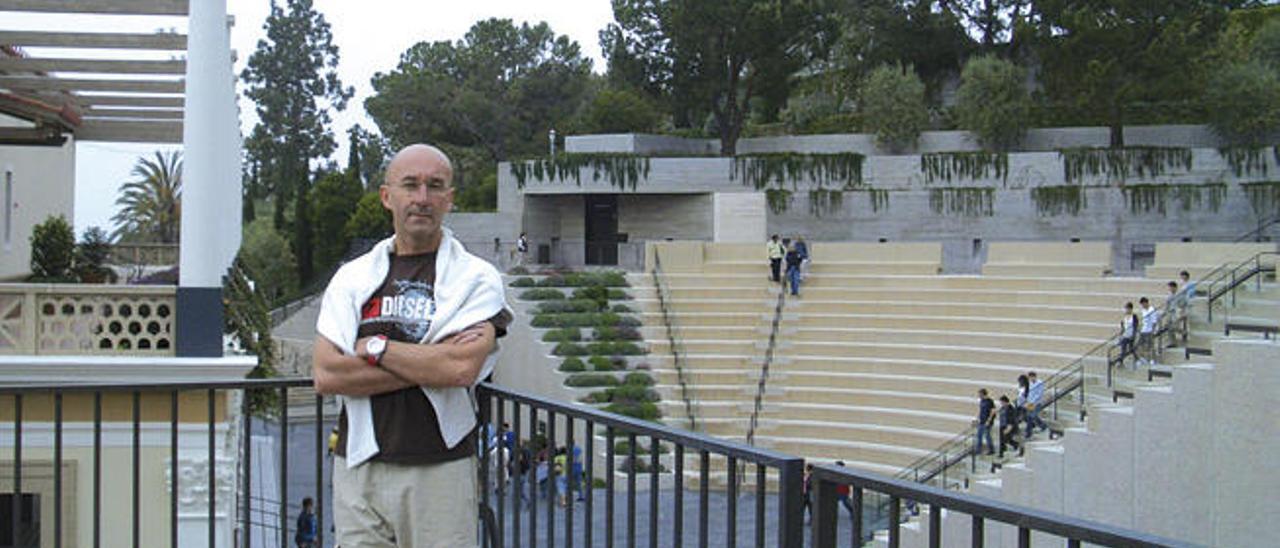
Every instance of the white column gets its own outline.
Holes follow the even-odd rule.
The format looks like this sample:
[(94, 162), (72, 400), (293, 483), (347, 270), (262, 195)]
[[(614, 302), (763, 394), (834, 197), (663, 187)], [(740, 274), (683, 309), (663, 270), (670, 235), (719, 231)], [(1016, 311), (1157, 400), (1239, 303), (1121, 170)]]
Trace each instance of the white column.
[(240, 140), (225, 0), (202, 0), (190, 2), (184, 118), (184, 161), (180, 255), (177, 352), (181, 355), (221, 355), (221, 279), (237, 252), (241, 241), (241, 195)]

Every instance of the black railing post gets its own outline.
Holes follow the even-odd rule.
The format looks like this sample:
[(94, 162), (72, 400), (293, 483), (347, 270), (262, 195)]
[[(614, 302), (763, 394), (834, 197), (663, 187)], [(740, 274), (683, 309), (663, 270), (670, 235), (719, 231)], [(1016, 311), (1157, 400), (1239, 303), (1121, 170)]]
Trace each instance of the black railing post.
[(593, 537), (594, 507), (594, 485), (595, 425), (593, 421), (587, 420), (585, 424), (584, 436), (586, 457), (585, 466), (585, 514), (583, 532), (584, 546), (592, 546), (594, 541)]
[[(208, 389), (206, 396), (207, 400), (208, 438), (208, 464), (207, 468), (208, 476), (208, 547), (216, 546), (216, 489), (217, 485), (216, 466), (216, 390)], [(282, 486), (287, 482), (282, 481)], [(282, 453), (287, 454), (287, 450)]]
[(62, 481), (63, 441), (63, 395), (61, 391), (55, 391), (54, 396), (54, 515), (54, 548), (62, 548)]
[(241, 411), (243, 425), (242, 436), (242, 447), (243, 461), (241, 465), (241, 478), (240, 489), (243, 499), (241, 509), (241, 519), (242, 525), (240, 547), (251, 547), (252, 514), (251, 510), (253, 498), (251, 488), (252, 455), (251, 404), (250, 391), (246, 389), (242, 392)]
[(179, 391), (175, 389), (170, 392), (171, 415), (170, 446), (170, 548), (178, 548), (178, 510), (179, 458), (178, 454), (179, 440)]
[(804, 501), (803, 495), (804, 485), (804, 460), (799, 458), (786, 460), (779, 468), (778, 501), (778, 546), (785, 548), (798, 548), (803, 545)]
[(14, 443), (13, 454), (14, 458), (13, 481), (13, 499), (11, 503), (11, 534), (10, 545), (16, 547), (22, 545), (18, 542), (22, 538), (21, 531), (22, 527), (21, 512), (23, 506), (22, 501), (22, 404), (23, 398), (22, 394), (15, 394), (13, 398), (14, 402)]
[(324, 473), (327, 435), (324, 423), (324, 396), (319, 393), (315, 393), (315, 413), (316, 419), (315, 423), (316, 461), (315, 479), (316, 485), (315, 507), (316, 530), (316, 546), (324, 546), (324, 480)]
[[(101, 544), (101, 482), (102, 467), (101, 463), (102, 427), (102, 391), (95, 391), (93, 398), (93, 474), (94, 478), (93, 489), (93, 548), (99, 548)], [(173, 482), (176, 484), (176, 474)]]
[(673, 547), (681, 547), (683, 540), (683, 493), (684, 455), (684, 445), (676, 444), (674, 451), (673, 502)]
[[(289, 534), (288, 502), (289, 498), (288, 479), (289, 451), (283, 449), (280, 453), (280, 500), (278, 501), (280, 546), (288, 546), (291, 541)], [(280, 447), (287, 448), (289, 443), (289, 420), (288, 387), (280, 387), (280, 428), (281, 436)]]
[(546, 548), (555, 548), (555, 510), (557, 506), (555, 499), (558, 495), (557, 474), (555, 468), (555, 460), (558, 449), (556, 422), (556, 414), (548, 410), (546, 414), (547, 433), (546, 464), (547, 468), (546, 485), (547, 498), (545, 511), (546, 515)]
[(614, 427), (608, 426), (606, 430), (606, 474), (605, 481), (606, 487), (605, 510), (605, 542), (606, 548), (612, 548), (614, 543), (615, 505), (614, 495), (615, 491), (615, 436)]
[(140, 481), (141, 419), (141, 393), (135, 390), (132, 394), (132, 480), (131, 488), (132, 510), (132, 547), (137, 548), (141, 545), (140, 516)]
[(816, 548), (835, 548), (837, 543), (838, 525), (836, 510), (836, 484), (828, 480), (816, 477), (812, 477), (811, 482), (811, 514), (811, 547)]

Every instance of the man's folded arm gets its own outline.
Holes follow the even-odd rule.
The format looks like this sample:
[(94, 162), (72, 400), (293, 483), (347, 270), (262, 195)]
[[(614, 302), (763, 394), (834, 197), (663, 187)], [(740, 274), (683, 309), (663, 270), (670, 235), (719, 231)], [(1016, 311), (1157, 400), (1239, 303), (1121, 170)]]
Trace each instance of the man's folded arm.
[[(419, 344), (390, 341), (381, 360), (381, 367), (417, 385), (436, 388), (470, 387), (475, 384), (486, 359), (493, 349), (496, 341), (496, 330), (491, 322), (485, 321), (474, 325), (435, 344)], [(363, 348), (358, 342), (357, 348)]]
[(323, 336), (318, 335), (313, 346), (313, 378), (316, 392), (327, 395), (368, 396), (390, 392), (415, 385), (385, 368), (371, 366), (363, 357), (346, 355), (332, 342)]

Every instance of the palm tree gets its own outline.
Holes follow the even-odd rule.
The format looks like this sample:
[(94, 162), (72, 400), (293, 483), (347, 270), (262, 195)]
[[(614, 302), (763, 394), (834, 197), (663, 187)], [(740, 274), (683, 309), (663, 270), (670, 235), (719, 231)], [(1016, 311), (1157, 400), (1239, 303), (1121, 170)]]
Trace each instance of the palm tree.
[(118, 240), (122, 236), (130, 236), (146, 241), (157, 241), (163, 243), (177, 243), (180, 223), (182, 172), (182, 160), (180, 151), (164, 152), (156, 151), (154, 159), (140, 158), (131, 172), (138, 180), (127, 182), (121, 187), (116, 205), (121, 209), (111, 218), (116, 227), (112, 237)]

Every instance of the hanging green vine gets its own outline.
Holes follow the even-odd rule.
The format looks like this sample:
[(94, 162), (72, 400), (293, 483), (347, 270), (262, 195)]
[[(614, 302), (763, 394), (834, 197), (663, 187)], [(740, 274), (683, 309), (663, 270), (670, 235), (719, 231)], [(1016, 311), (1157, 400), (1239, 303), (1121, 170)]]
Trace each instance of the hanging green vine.
[(954, 178), (963, 178), (973, 180), (986, 179), (992, 177), (1000, 178), (1003, 182), (1007, 181), (1009, 166), (1007, 152), (972, 151), (970, 152), (945, 152), (922, 154), (920, 158), (920, 168), (927, 185), (939, 180), (950, 182)]
[(1068, 214), (1074, 216), (1078, 216), (1082, 210), (1087, 207), (1087, 197), (1084, 187), (1080, 185), (1061, 185), (1057, 186), (1043, 186), (1031, 188), (1030, 196), (1036, 207), (1039, 216), (1058, 216)]
[(1063, 162), (1065, 182), (1076, 182), (1084, 176), (1096, 176), (1103, 175), (1111, 179), (1124, 180), (1132, 176), (1145, 177), (1159, 176), (1171, 169), (1191, 170), (1194, 165), (1190, 148), (1180, 147), (1127, 147), (1122, 149), (1106, 148), (1079, 148), (1059, 149), (1059, 156)]
[(592, 181), (599, 181), (602, 177), (607, 179), (611, 186), (623, 189), (635, 190), (639, 181), (648, 177), (650, 170), (649, 157), (625, 154), (564, 153), (553, 156), (510, 162), (510, 172), (516, 179), (518, 188), (523, 189), (527, 181), (568, 181), (571, 177), (577, 185), (581, 185), (582, 169), (588, 168), (592, 169)]
[(1185, 212), (1195, 209), (1206, 209), (1215, 213), (1219, 211), (1226, 194), (1227, 187), (1226, 183), (1210, 183), (1208, 184), (1149, 184), (1127, 185), (1123, 186), (1123, 192), (1131, 214), (1140, 214), (1157, 213), (1162, 216), (1168, 213), (1170, 199), (1175, 200), (1178, 209)]
[(1268, 181), (1264, 182), (1242, 183), (1241, 185), (1255, 215), (1262, 217), (1269, 217), (1280, 213), (1280, 181)]
[(1267, 160), (1265, 156), (1266, 148), (1244, 147), (1224, 147), (1218, 149), (1218, 153), (1227, 163), (1236, 178), (1257, 173), (1266, 176), (1268, 168)]
[(889, 210), (889, 191), (886, 189), (876, 189), (872, 188), (867, 190), (869, 200), (873, 213), (877, 213)]
[(843, 199), (844, 195), (843, 190), (818, 188), (819, 189), (811, 189), (808, 193), (810, 214), (816, 217), (838, 213), (843, 208)]
[(775, 214), (783, 214), (789, 207), (792, 194), (791, 190), (780, 188), (770, 188), (765, 190), (767, 204), (771, 212)]
[(994, 189), (989, 187), (950, 187), (930, 189), (929, 198), (930, 207), (934, 214), (941, 215), (955, 215), (968, 217), (993, 216), (993, 207)]
[(800, 182), (811, 181), (820, 188), (833, 183), (848, 191), (857, 188), (862, 184), (862, 170), (865, 156), (857, 153), (813, 154), (786, 153), (764, 153), (736, 156), (732, 164), (731, 179), (741, 178), (743, 184), (749, 184), (758, 191), (772, 184), (779, 187), (790, 182), (794, 188)]

